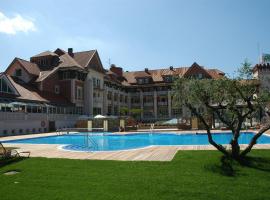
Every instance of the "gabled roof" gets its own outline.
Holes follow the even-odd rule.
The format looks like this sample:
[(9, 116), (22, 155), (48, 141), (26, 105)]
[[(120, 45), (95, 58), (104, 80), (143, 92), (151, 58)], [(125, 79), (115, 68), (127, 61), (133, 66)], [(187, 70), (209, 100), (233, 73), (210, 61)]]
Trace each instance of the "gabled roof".
[(43, 71), (40, 72), (40, 76), (34, 81), (36, 82), (40, 82), (44, 80), (49, 76), (51, 75), (59, 69), (60, 68), (54, 68), (53, 70)]
[(182, 77), (191, 75), (199, 71), (200, 73), (204, 73), (207, 77), (216, 79), (219, 78), (223, 77), (225, 75), (222, 71), (215, 69), (211, 69), (209, 70), (202, 67), (196, 63), (194, 63), (189, 67), (182, 67), (172, 68), (162, 69), (152, 70), (148, 70), (148, 72), (142, 71), (140, 71), (124, 72), (123, 75), (127, 81), (127, 83), (133, 85), (137, 84), (137, 78), (151, 77), (154, 83), (160, 83), (164, 82), (164, 76), (177, 76)]
[(55, 53), (50, 51), (45, 51), (43, 52), (38, 54), (31, 57), (32, 58), (40, 57), (49, 56), (59, 56)]
[(63, 54), (67, 53), (67, 52), (59, 48), (58, 48), (53, 52), (55, 53), (59, 56), (63, 55)]
[(8, 70), (14, 63), (18, 62), (20, 66), (22, 66), (26, 71), (26, 72), (30, 74), (30, 75), (39, 76), (40, 70), (37, 64), (27, 61), (23, 59), (19, 58), (16, 57), (11, 63), (6, 70), (7, 72)]
[(87, 68), (92, 69), (96, 71), (104, 74), (106, 71), (103, 67), (103, 66), (98, 53), (96, 49), (93, 55), (86, 66)]
[(77, 67), (84, 70), (84, 67), (83, 67), (74, 59), (67, 53), (64, 54), (59, 57), (60, 59), (60, 64), (56, 67), (60, 68), (73, 67)]
[(211, 69), (207, 70), (208, 72), (212, 77), (212, 78), (217, 79), (221, 78), (225, 76), (225, 73), (217, 69)]
[(13, 80), (10, 80), (10, 76), (5, 73), (0, 73), (0, 78), (4, 77), (3, 78), (7, 83), (8, 87), (12, 88), (10, 89), (15, 93), (13, 94), (7, 94), (13, 96), (18, 96), (19, 94), (19, 92), (16, 88), (14, 84)]
[(194, 62), (189, 69), (185, 72), (184, 77), (188, 77), (193, 75), (194, 74), (199, 73), (197, 72), (204, 74), (204, 75), (210, 77), (208, 78), (212, 78), (212, 77), (208, 72), (207, 70), (206, 70), (195, 62)]
[(15, 77), (10, 77), (12, 76), (7, 75), (7, 77), (12, 84), (14, 88), (15, 88), (19, 95), (19, 96), (15, 98), (21, 100), (35, 101), (49, 103), (55, 103), (68, 104), (72, 104), (66, 98), (61, 95), (59, 95), (52, 93), (48, 92), (40, 91), (35, 87), (32, 85), (21, 81)]
[(67, 68), (74, 68), (72, 67), (79, 68), (81, 70), (86, 70), (81, 65), (66, 52), (60, 49), (55, 50), (59, 53), (60, 53), (59, 60), (59, 64), (51, 70), (41, 71), (39, 76), (36, 80), (36, 82), (40, 82), (44, 80), (48, 77), (53, 74), (60, 69)]
[(74, 52), (74, 58), (82, 67), (86, 68), (88, 65), (90, 61), (96, 52), (96, 50), (90, 50), (90, 51)]
[(143, 71), (135, 71), (133, 74), (135, 78), (141, 78), (148, 77), (152, 77), (151, 73), (148, 71), (149, 72)]

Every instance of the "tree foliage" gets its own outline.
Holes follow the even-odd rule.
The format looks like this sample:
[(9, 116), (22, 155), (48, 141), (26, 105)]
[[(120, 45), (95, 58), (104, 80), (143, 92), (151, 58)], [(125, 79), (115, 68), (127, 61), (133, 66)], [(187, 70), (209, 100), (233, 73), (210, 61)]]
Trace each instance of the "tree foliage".
[(140, 114), (142, 113), (142, 109), (136, 108), (132, 109), (130, 109), (130, 114), (135, 118), (139, 118)]
[(126, 107), (120, 107), (120, 115), (122, 115), (123, 116), (128, 114), (129, 109)]
[[(249, 145), (241, 153), (238, 141), (241, 133), (240, 132), (247, 118), (251, 118), (254, 116), (266, 111), (267, 104), (269, 101), (269, 93), (260, 89), (258, 80), (253, 80), (251, 75), (252, 75), (251, 65), (246, 60), (238, 71), (238, 76), (234, 79), (223, 78), (219, 79), (192, 79), (180, 78), (175, 81), (174, 90), (174, 98), (179, 106), (186, 106), (203, 124), (207, 132), (209, 143), (211, 144), (224, 154), (236, 159), (246, 155), (250, 151), (257, 140), (264, 132), (270, 128), (270, 124), (268, 123), (264, 125), (252, 139)], [(230, 151), (220, 144), (217, 144), (213, 139), (211, 133), (211, 125), (208, 120), (209, 116), (213, 116), (213, 114), (232, 131), (232, 138), (230, 143), (231, 147)], [(199, 108), (205, 108), (203, 109), (197, 109)]]

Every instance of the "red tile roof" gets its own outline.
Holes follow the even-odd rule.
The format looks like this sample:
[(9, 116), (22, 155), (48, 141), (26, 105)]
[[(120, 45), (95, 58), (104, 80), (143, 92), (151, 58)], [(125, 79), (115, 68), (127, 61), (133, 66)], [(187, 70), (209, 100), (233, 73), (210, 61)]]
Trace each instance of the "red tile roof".
[(60, 62), (58, 66), (56, 67), (63, 68), (76, 67), (81, 69), (84, 70), (84, 67), (82, 66), (74, 59), (67, 53), (64, 54), (58, 57), (60, 58)]
[(28, 73), (33, 75), (35, 76), (39, 76), (40, 70), (37, 64), (30, 62), (20, 58), (15, 58), (12, 63), (17, 61), (18, 62), (19, 62), (22, 67), (25, 68), (25, 69)]
[(31, 57), (32, 58), (40, 57), (49, 56), (59, 56), (55, 53), (50, 51), (46, 51), (41, 53), (40, 53)]
[(94, 55), (96, 51), (97, 50), (89, 50), (91, 51), (75, 52), (74, 53), (74, 58), (82, 67), (86, 68), (89, 63), (91, 59)]
[(10, 81), (15, 89), (18, 91), (19, 95), (19, 96), (15, 98), (19, 100), (24, 100), (42, 102), (46, 103), (65, 104), (71, 104), (69, 105), (73, 104), (64, 97), (63, 96), (52, 93), (41, 91), (40, 91), (34, 86), (30, 84), (25, 83), (15, 78), (8, 75), (6, 75), (7, 77)]
[(215, 69), (206, 69), (196, 63), (195, 63), (190, 67), (180, 67), (169, 69), (171, 68), (164, 69), (148, 70), (147, 72), (143, 71), (123, 72), (123, 76), (127, 81), (128, 84), (131, 85), (137, 84), (137, 78), (151, 77), (154, 83), (159, 83), (164, 82), (164, 76), (177, 76), (182, 77), (189, 74), (196, 73), (196, 70), (199, 70), (204, 73), (207, 77), (216, 79), (219, 78), (223, 77), (225, 75), (222, 71)]

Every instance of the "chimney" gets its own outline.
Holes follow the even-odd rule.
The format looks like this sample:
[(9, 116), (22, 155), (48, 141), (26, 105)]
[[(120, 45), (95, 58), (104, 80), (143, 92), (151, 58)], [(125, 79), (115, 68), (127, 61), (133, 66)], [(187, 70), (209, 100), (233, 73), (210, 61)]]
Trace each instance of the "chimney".
[(68, 48), (68, 54), (72, 57), (74, 57), (73, 50), (73, 48)]
[(148, 68), (145, 68), (145, 72), (148, 73)]
[(123, 76), (123, 69), (120, 67), (118, 67), (114, 64), (112, 64), (110, 68), (110, 70), (116, 74), (121, 77)]
[(173, 66), (170, 66), (169, 69), (172, 70), (173, 70)]

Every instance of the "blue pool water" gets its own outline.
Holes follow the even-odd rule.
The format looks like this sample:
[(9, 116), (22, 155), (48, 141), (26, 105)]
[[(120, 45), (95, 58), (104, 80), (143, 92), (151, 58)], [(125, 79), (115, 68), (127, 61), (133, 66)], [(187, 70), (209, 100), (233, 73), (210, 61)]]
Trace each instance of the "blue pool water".
[[(149, 146), (154, 145), (208, 145), (208, 139), (206, 134), (183, 134), (161, 133), (157, 133), (151, 134), (147, 133), (139, 134), (119, 135), (113, 134), (96, 134), (92, 135), (89, 132), (90, 137), (86, 137), (87, 134), (75, 134), (54, 136), (34, 138), (16, 140), (4, 141), (7, 143), (17, 143), (40, 144), (57, 144), (64, 145), (64, 149), (70, 150), (81, 151), (107, 151), (122, 150), (140, 148)], [(224, 144), (228, 144), (233, 134), (227, 133), (219, 133), (217, 134), (212, 134), (214, 139), (217, 143)], [(254, 134), (250, 132), (245, 132), (247, 133), (242, 133), (239, 139), (239, 144), (248, 144)], [(260, 144), (270, 144), (270, 137), (268, 136), (262, 135), (257, 142)]]

